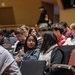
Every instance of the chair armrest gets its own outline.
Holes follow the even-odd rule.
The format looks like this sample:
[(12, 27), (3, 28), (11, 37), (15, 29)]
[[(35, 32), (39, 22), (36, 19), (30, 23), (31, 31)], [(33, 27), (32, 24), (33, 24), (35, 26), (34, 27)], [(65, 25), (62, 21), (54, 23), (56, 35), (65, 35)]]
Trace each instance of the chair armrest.
[(74, 67), (69, 65), (63, 64), (53, 64), (52, 67), (55, 68), (56, 67), (57, 68), (61, 68), (72, 69), (74, 71), (75, 71)]

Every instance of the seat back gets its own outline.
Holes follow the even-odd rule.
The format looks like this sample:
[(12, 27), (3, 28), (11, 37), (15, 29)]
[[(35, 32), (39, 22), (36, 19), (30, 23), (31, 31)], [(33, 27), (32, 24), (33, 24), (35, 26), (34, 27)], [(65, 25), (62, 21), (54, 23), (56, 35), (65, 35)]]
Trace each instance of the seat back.
[(67, 45), (59, 47), (62, 51), (63, 51), (64, 55), (63, 59), (62, 64), (68, 64), (70, 56), (71, 53), (74, 48), (75, 50), (75, 45)]
[[(75, 70), (74, 72), (73, 68), (70, 67), (70, 65), (75, 66), (75, 45), (67, 45), (59, 47), (62, 51), (63, 51), (64, 55), (63, 59), (62, 64), (59, 65), (54, 67), (52, 65), (52, 68), (50, 74), (51, 75), (75, 75)], [(70, 64), (67, 66), (68, 65), (64, 66), (62, 65), (64, 64)]]
[(52, 69), (50, 73), (50, 75), (74, 75), (72, 69), (69, 69), (65, 67), (56, 67)]
[(71, 53), (70, 58), (68, 64), (68, 65), (75, 66), (75, 49), (73, 49)]
[(44, 75), (44, 71), (46, 64), (46, 62), (44, 61), (23, 61), (21, 64), (21, 68), (20, 68), (22, 75)]

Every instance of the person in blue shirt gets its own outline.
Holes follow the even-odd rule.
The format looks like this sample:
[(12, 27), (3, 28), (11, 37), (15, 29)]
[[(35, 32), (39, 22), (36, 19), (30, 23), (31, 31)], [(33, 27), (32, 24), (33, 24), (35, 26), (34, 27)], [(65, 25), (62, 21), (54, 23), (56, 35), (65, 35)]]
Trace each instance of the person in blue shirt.
[(24, 47), (24, 49), (20, 50), (19, 55), (23, 56), (22, 57), (22, 59), (17, 56), (16, 59), (16, 61), (25, 60), (38, 60), (40, 52), (40, 50), (38, 46), (38, 42), (36, 36), (32, 35), (30, 35), (26, 38), (25, 42)]

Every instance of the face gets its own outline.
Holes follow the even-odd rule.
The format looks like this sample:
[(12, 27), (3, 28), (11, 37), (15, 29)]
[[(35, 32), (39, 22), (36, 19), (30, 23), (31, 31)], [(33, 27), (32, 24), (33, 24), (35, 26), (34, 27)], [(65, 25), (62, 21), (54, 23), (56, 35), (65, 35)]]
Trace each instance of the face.
[(25, 36), (22, 34), (17, 34), (16, 36), (19, 41), (21, 42), (25, 40)]
[(53, 30), (54, 35), (57, 37), (59, 32), (57, 31), (59, 30)]
[(30, 48), (34, 48), (36, 43), (35, 44), (35, 40), (33, 36), (30, 36), (27, 41), (27, 47)]
[(66, 30), (68, 29), (63, 26), (64, 32), (68, 31)]
[(36, 36), (36, 30), (34, 28), (31, 33), (32, 35)]
[(74, 37), (75, 35), (75, 29), (72, 29), (71, 32)]

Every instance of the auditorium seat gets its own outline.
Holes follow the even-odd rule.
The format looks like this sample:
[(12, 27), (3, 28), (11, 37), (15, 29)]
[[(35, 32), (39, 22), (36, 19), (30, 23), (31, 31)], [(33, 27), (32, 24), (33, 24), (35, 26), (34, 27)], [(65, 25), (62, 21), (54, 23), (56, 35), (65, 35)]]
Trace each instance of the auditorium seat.
[(71, 66), (75, 66), (75, 45), (66, 45), (64, 46), (58, 47), (63, 51), (64, 55), (64, 56), (62, 64), (53, 64), (51, 70), (50, 71), (50, 75), (75, 75), (75, 68)]
[(63, 61), (62, 64), (68, 64), (70, 56), (71, 53), (74, 48), (75, 50), (75, 45), (66, 45), (58, 47), (63, 51), (64, 55)]
[(46, 62), (44, 61), (34, 61), (30, 60), (32, 61), (23, 61), (21, 64), (21, 68), (20, 68), (22, 75), (44, 75), (45, 65), (46, 67)]

